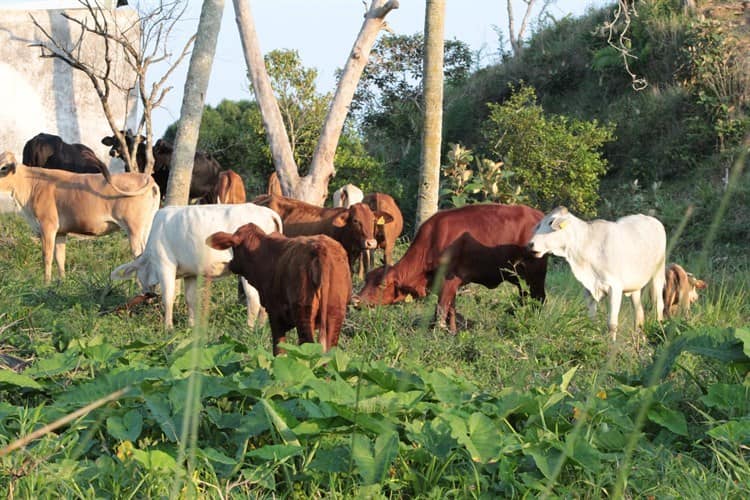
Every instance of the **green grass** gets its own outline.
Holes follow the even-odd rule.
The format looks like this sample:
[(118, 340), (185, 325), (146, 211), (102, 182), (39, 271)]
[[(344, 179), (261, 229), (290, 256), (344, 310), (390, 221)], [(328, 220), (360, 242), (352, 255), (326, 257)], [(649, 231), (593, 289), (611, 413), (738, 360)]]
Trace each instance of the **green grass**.
[[(131, 258), (123, 234), (69, 242), (67, 279), (43, 285), (40, 247), (20, 218), (0, 217), (0, 352), (32, 361), (23, 380), (10, 379), (0, 371), (0, 447), (127, 384), (135, 391), (0, 459), (0, 495), (18, 498), (200, 496), (216, 498), (277, 497), (482, 497), (553, 496), (598, 498), (619, 493), (627, 497), (733, 498), (748, 496), (749, 406), (708, 397), (712, 387), (737, 392), (747, 385), (748, 361), (724, 359), (742, 352), (731, 328), (750, 326), (747, 262), (711, 261), (708, 271), (709, 288), (694, 306), (692, 317), (657, 324), (647, 303), (646, 343), (636, 346), (629, 300), (623, 300), (618, 341), (614, 345), (605, 331), (604, 306), (594, 322), (587, 317), (581, 289), (563, 262), (552, 259), (545, 306), (519, 305), (512, 285), (490, 290), (472, 284), (461, 291), (456, 307), (469, 324), (455, 335), (429, 327), (435, 298), (388, 307), (348, 311), (337, 354), (322, 357), (313, 350), (293, 351), (281, 361), (272, 359), (269, 327), (246, 327), (244, 306), (237, 304), (235, 279), (225, 279), (212, 285), (210, 316), (204, 328), (187, 329), (184, 301), (179, 296), (173, 332), (164, 332), (160, 305), (143, 306), (130, 314), (104, 314), (138, 292), (134, 283), (112, 283), (110, 270)], [(646, 369), (680, 338), (684, 340), (664, 377), (645, 385)]]

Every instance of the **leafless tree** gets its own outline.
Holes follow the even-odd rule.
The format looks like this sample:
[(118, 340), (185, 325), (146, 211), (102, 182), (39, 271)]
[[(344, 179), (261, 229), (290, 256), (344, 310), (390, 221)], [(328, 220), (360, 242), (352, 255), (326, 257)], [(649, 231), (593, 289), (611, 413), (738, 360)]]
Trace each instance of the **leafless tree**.
[[(152, 151), (153, 138), (152, 111), (161, 104), (165, 96), (172, 88), (165, 85), (170, 76), (188, 54), (196, 36), (191, 36), (176, 56), (168, 46), (170, 36), (187, 8), (188, 3), (180, 0), (162, 0), (154, 7), (147, 11), (133, 11), (134, 15), (124, 15), (121, 8), (117, 15), (98, 0), (79, 0), (82, 6), (82, 15), (64, 11), (59, 14), (79, 29), (77, 35), (70, 43), (58, 40), (32, 16), (32, 21), (43, 36), (43, 40), (30, 45), (41, 49), (41, 57), (59, 59), (71, 67), (84, 73), (90, 80), (101, 102), (102, 109), (113, 133), (120, 142), (127, 171), (137, 171), (136, 152), (141, 135), (145, 135), (147, 164), (145, 172), (150, 175), (154, 161)], [(136, 91), (143, 109), (138, 124), (132, 149), (128, 149), (119, 119), (111, 110), (110, 100), (127, 96)], [(149, 85), (147, 81), (147, 75), (152, 66), (165, 63), (168, 67), (162, 76)], [(116, 63), (122, 59), (132, 71), (132, 78), (123, 78), (115, 73)], [(100, 44), (101, 50), (94, 55), (83, 49), (93, 43)]]
[[(518, 57), (523, 51), (523, 37), (525, 36), (536, 0), (522, 0), (527, 5), (520, 25), (516, 33), (515, 20), (513, 9), (513, 0), (506, 0), (507, 4), (509, 38), (514, 57)], [(541, 9), (538, 14), (538, 17), (542, 17), (547, 8), (556, 0), (544, 0)]]
[(372, 0), (364, 15), (364, 21), (342, 73), (327, 115), (322, 127), (321, 135), (314, 153), (308, 175), (301, 177), (294, 159), (291, 146), (261, 53), (248, 0), (233, 0), (238, 25), (245, 55), (249, 75), (261, 113), (273, 160), (284, 194), (322, 206), (327, 196), (329, 179), (335, 174), (334, 157), (338, 142), (356, 87), (378, 34), (386, 26), (385, 17), (400, 5), (398, 0)]

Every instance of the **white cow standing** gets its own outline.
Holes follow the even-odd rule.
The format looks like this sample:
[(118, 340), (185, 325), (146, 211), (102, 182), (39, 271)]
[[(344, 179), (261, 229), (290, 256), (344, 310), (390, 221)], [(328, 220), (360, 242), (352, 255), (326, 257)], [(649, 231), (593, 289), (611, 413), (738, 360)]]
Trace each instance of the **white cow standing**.
[(657, 319), (661, 321), (663, 317), (663, 291), (665, 283), (666, 232), (661, 222), (653, 217), (640, 214), (625, 216), (614, 222), (602, 220), (587, 222), (576, 217), (564, 207), (558, 207), (544, 217), (538, 224), (527, 247), (539, 257), (548, 253), (565, 258), (576, 278), (584, 287), (590, 314), (595, 316), (597, 304), (605, 295), (609, 295), (609, 311), (608, 324), (609, 330), (615, 340), (622, 295), (630, 296), (634, 306), (636, 330), (643, 325), (644, 315), (641, 299), (641, 290), (651, 281), (651, 298), (655, 303)]
[(356, 186), (352, 184), (346, 184), (334, 192), (332, 197), (333, 201), (333, 207), (336, 208), (341, 207), (348, 208), (352, 205), (363, 201), (364, 195), (362, 191)]
[[(229, 263), (232, 258), (231, 250), (216, 250), (207, 246), (205, 242), (209, 235), (219, 231), (234, 232), (242, 225), (252, 222), (268, 233), (276, 231), (282, 233), (282, 223), (280, 217), (273, 210), (250, 203), (243, 204), (172, 206), (164, 207), (156, 212), (144, 252), (134, 260), (116, 268), (111, 274), (113, 281), (137, 276), (144, 293), (151, 292), (157, 284), (161, 286), (166, 328), (171, 329), (173, 325), (173, 308), (176, 292), (176, 278), (185, 278), (185, 297), (188, 309), (190, 327), (194, 324), (195, 310), (198, 303), (197, 276), (209, 279), (230, 275)], [(252, 327), (261, 311), (260, 300), (257, 290), (249, 285), (243, 278), (241, 282), (247, 298), (247, 323)]]

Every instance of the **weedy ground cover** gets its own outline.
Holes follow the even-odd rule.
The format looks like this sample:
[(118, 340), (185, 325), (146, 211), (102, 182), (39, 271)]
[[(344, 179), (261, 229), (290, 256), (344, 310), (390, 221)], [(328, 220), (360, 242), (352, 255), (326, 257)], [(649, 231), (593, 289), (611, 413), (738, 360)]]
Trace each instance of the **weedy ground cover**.
[(519, 304), (513, 286), (490, 290), (470, 285), (459, 295), (458, 308), (465, 321), (457, 336), (430, 327), (435, 298), (404, 305), (349, 311), (339, 349), (323, 355), (318, 345), (288, 346), (288, 356), (272, 358), (268, 326), (247, 329), (233, 278), (212, 284), (210, 313), (194, 330), (186, 328), (184, 303), (176, 311), (177, 329), (165, 333), (159, 305), (144, 306), (130, 313), (107, 313), (137, 292), (135, 284), (113, 284), (108, 277), (112, 268), (130, 258), (123, 235), (71, 242), (67, 279), (43, 286), (39, 247), (20, 218), (2, 217), (0, 227), (0, 353), (29, 362), (23, 370), (0, 369), (0, 449), (74, 411), (124, 389), (124, 393), (0, 458), (0, 492), (10, 498), (173, 497), (457, 497), (574, 496), (739, 498), (750, 496), (750, 333), (747, 260), (711, 261), (705, 272), (710, 286), (695, 306), (691, 318), (646, 324), (646, 341), (635, 342), (630, 306), (623, 307), (620, 340), (613, 344), (604, 330), (604, 319), (588, 320), (580, 288), (562, 262), (552, 261), (545, 305)]

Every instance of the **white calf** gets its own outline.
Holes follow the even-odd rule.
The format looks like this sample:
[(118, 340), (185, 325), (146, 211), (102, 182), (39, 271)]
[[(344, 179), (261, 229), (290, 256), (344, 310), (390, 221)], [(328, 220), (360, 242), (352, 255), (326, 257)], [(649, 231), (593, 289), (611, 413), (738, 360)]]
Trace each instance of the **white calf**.
[(610, 306), (608, 326), (614, 340), (616, 336), (619, 311), (623, 293), (631, 298), (634, 308), (636, 329), (643, 325), (644, 314), (641, 302), (641, 290), (651, 281), (651, 296), (656, 308), (657, 319), (661, 322), (663, 315), (663, 293), (665, 278), (666, 233), (661, 222), (652, 217), (639, 214), (623, 217), (614, 222), (599, 220), (587, 222), (575, 217), (564, 207), (558, 207), (543, 218), (538, 224), (527, 247), (538, 256), (550, 253), (565, 258), (577, 280), (584, 286), (590, 314), (595, 315), (597, 302), (608, 294)]
[(356, 186), (352, 184), (346, 184), (333, 193), (333, 207), (336, 208), (340, 207), (347, 208), (354, 204), (362, 202), (364, 197), (363, 192)]
[[(185, 278), (185, 297), (188, 308), (189, 324), (193, 326), (197, 302), (197, 277), (202, 276), (209, 279), (222, 277), (230, 274), (229, 265), (232, 255), (230, 250), (219, 251), (205, 245), (206, 238), (217, 231), (233, 232), (246, 223), (253, 222), (266, 232), (283, 231), (280, 217), (272, 210), (249, 203), (227, 205), (206, 205), (170, 206), (157, 210), (145, 249), (138, 258), (115, 269), (110, 276), (115, 280), (124, 279), (136, 276), (140, 283), (144, 293), (152, 291), (157, 284), (161, 286), (166, 328), (173, 328), (173, 307), (176, 291), (175, 282), (176, 278)], [(248, 315), (247, 319), (248, 325), (252, 326), (261, 310), (258, 292), (243, 279), (242, 283), (247, 299)]]

